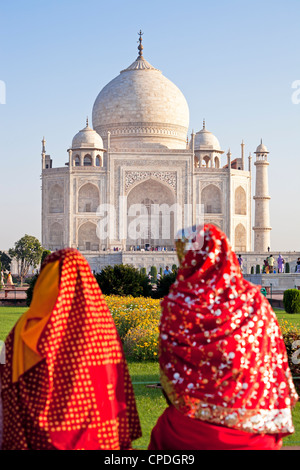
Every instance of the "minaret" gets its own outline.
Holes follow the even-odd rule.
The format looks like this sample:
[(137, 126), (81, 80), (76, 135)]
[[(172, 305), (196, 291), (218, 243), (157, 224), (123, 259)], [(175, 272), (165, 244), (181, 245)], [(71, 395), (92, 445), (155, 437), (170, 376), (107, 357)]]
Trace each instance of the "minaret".
[(45, 165), (46, 150), (45, 145), (46, 144), (45, 137), (43, 137), (42, 144), (42, 170), (44, 170), (46, 168)]
[(243, 140), (242, 139), (241, 148), (241, 154), (242, 166), (242, 170), (246, 169), (245, 168), (244, 159), (244, 151), (245, 145)]
[(255, 202), (255, 226), (253, 227), (254, 233), (254, 252), (267, 252), (270, 245), (270, 233), (271, 229), (270, 224), (270, 220), (269, 203), (270, 199), (268, 187), (268, 165), (269, 167), (268, 156), (269, 152), (261, 140), (260, 144), (257, 148), (255, 153), (256, 155), (256, 160), (254, 164), (256, 167), (256, 190), (254, 198)]

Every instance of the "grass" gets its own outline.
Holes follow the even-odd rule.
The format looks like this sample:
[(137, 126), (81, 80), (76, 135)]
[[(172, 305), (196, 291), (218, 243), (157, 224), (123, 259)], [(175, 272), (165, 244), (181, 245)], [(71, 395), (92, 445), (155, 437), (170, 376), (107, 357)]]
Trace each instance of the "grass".
[[(164, 410), (166, 406), (166, 401), (162, 394), (160, 389), (149, 388), (145, 385), (159, 382), (159, 366), (157, 362), (135, 362), (129, 361), (128, 365), (135, 393), (136, 401), (142, 427), (143, 436), (133, 443), (134, 448), (139, 449), (147, 449), (150, 439), (151, 431), (160, 415)], [(20, 316), (26, 311), (26, 308), (16, 307), (0, 307), (0, 340), (4, 340), (7, 335)], [(295, 428), (295, 434), (284, 438), (284, 446), (296, 446), (300, 445), (300, 403), (298, 403), (293, 411), (293, 420)], [(278, 318), (279, 323), (287, 321), (294, 324), (296, 327), (300, 327), (300, 314), (288, 314), (280, 309), (274, 309)]]
[(300, 328), (300, 313), (290, 314), (287, 313), (283, 310), (281, 309), (275, 308), (272, 310), (274, 310), (278, 319), (279, 323), (279, 324), (283, 321), (287, 321), (293, 324), (295, 327)]

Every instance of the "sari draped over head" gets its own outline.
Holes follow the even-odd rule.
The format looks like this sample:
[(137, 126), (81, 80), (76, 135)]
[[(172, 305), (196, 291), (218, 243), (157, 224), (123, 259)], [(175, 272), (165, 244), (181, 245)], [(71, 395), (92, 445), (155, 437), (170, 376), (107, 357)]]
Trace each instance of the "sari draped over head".
[[(162, 315), (160, 329), (160, 358), (161, 384), (171, 404), (186, 417), (250, 433), (265, 434), (289, 434), (294, 432), (291, 414), (291, 409), (298, 399), (292, 379), (284, 343), (276, 317), (268, 301), (260, 292), (260, 287), (247, 282), (241, 274), (237, 258), (231, 248), (225, 235), (214, 225), (206, 225), (201, 230), (200, 226), (192, 238), (187, 237), (177, 240), (177, 250), (180, 261), (180, 265), (176, 281), (171, 287), (169, 294), (162, 301)], [(186, 242), (190, 244), (187, 250)]]
[(141, 436), (140, 424), (136, 408), (134, 394), (121, 343), (112, 318), (103, 296), (86, 260), (76, 249), (64, 249), (48, 256), (36, 283), (30, 308), (20, 319), (6, 340), (6, 363), (2, 368), (2, 395), (4, 420), (3, 449), (59, 449), (63, 450), (82, 449), (131, 449), (131, 441)]

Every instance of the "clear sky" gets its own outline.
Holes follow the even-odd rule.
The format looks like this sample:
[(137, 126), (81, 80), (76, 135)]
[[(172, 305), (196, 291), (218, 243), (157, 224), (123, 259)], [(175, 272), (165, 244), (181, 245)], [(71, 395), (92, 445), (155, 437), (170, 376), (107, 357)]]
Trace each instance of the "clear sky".
[(269, 181), (271, 201), (271, 249), (276, 250), (300, 250), (300, 227), (299, 212), (300, 190), (300, 105), (292, 102), (292, 83), (300, 79), (299, 38), (300, 1), (296, 0), (277, 1), (187, 0), (116, 1), (86, 0), (12, 0), (0, 3), (0, 102), (3, 97), (3, 83), (6, 87), (6, 104), (0, 104), (0, 228), (0, 250), (8, 249), (26, 233), (40, 238), (41, 213), (41, 140), (45, 135), (47, 152), (52, 156), (54, 166), (63, 166), (68, 159), (67, 151), (74, 135), (85, 126), (86, 115), (91, 117), (93, 103), (100, 90), (124, 68), (130, 65), (137, 56), (138, 30), (143, 29), (144, 57), (182, 90), (188, 102), (190, 110), (190, 131), (202, 129), (202, 119), (206, 118), (206, 128), (216, 135), (225, 154), (230, 146), (234, 158), (240, 155), (240, 142), (244, 139), (246, 156), (255, 150), (261, 138), (270, 151)]

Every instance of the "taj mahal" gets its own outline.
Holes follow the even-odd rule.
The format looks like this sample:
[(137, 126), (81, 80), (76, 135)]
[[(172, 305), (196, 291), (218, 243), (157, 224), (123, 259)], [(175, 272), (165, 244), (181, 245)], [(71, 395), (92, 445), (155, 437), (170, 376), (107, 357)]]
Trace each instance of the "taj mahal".
[[(67, 161), (64, 167), (55, 168), (51, 156), (46, 154), (45, 138), (42, 142), (42, 245), (48, 249), (55, 250), (65, 247), (78, 248), (90, 262), (92, 268), (97, 271), (104, 265), (127, 262), (138, 267), (172, 265), (176, 260), (174, 249), (174, 234), (180, 228), (198, 223), (198, 207), (205, 223), (214, 223), (226, 233), (236, 253), (244, 253), (245, 260), (264, 256), (270, 245), (270, 227), (268, 179), (269, 153), (262, 140), (254, 151), (253, 163), (251, 154), (246, 157), (244, 151), (245, 143), (241, 143), (240, 155), (234, 158), (229, 150), (225, 152), (214, 134), (208, 130), (204, 119), (202, 128), (188, 135), (189, 121), (189, 109), (187, 101), (179, 88), (146, 60), (143, 54), (142, 33), (140, 32), (137, 59), (101, 90), (94, 103), (92, 113), (92, 125), (86, 120), (86, 126), (75, 135), (69, 148)], [(147, 220), (146, 229), (131, 231), (138, 213), (139, 222)], [(102, 221), (106, 231), (104, 237), (98, 226)], [(169, 235), (164, 228), (168, 218), (170, 229)], [(253, 178), (255, 178), (255, 195), (251, 191)], [(136, 212), (139, 204), (145, 211)], [(252, 200), (256, 211), (252, 214)], [(108, 207), (113, 208), (108, 215)]]

